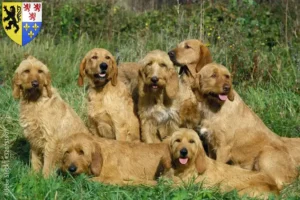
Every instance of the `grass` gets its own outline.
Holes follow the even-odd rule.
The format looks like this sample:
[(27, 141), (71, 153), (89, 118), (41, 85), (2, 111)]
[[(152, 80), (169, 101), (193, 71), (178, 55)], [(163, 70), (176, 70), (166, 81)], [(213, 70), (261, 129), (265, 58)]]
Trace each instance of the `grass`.
[[(129, 186), (125, 187), (111, 186), (90, 182), (86, 176), (80, 176), (75, 179), (71, 177), (52, 177), (46, 180), (42, 178), (41, 174), (35, 174), (31, 171), (29, 163), (29, 145), (24, 139), (21, 128), (18, 123), (18, 101), (12, 98), (11, 81), (14, 71), (22, 60), (25, 53), (29, 53), (46, 63), (52, 74), (52, 83), (59, 91), (63, 99), (70, 104), (83, 120), (87, 120), (85, 99), (86, 93), (85, 88), (79, 88), (76, 83), (79, 65), (86, 52), (95, 47), (100, 47), (108, 49), (115, 55), (119, 55), (121, 61), (138, 61), (150, 50), (159, 49), (167, 51), (171, 49), (184, 38), (198, 38), (198, 34), (191, 32), (181, 35), (179, 30), (178, 36), (170, 37), (163, 32), (146, 34), (141, 37), (138, 33), (133, 39), (124, 40), (121, 35), (110, 41), (100, 37), (83, 34), (76, 40), (65, 38), (58, 41), (52, 36), (42, 32), (36, 39), (24, 47), (19, 46), (6, 37), (0, 39), (0, 78), (2, 83), (0, 87), (0, 155), (1, 159), (0, 180), (0, 199), (132, 199), (238, 199), (236, 192), (220, 193), (216, 188), (206, 189), (198, 185), (190, 184), (175, 189), (162, 180), (157, 187), (147, 187), (143, 186), (137, 187)], [(300, 43), (295, 43), (293, 48), (279, 42), (271, 51), (264, 46), (249, 50), (249, 41), (237, 35), (235, 31), (238, 25), (226, 28), (228, 32), (220, 37), (217, 42), (212, 42), (208, 39), (214, 60), (227, 66), (232, 72), (236, 72), (234, 79), (235, 88), (245, 101), (262, 119), (270, 129), (281, 136), (300, 137), (300, 97), (299, 92), (300, 70), (299, 65), (300, 57), (294, 47), (298, 47)], [(300, 180), (296, 180), (293, 184), (286, 187), (280, 194), (280, 198), (291, 199), (299, 199), (300, 193)], [(215, 27), (214, 31), (220, 33), (225, 27)], [(253, 61), (253, 55), (258, 55), (259, 61)], [(250, 199), (245, 196), (240, 199)]]

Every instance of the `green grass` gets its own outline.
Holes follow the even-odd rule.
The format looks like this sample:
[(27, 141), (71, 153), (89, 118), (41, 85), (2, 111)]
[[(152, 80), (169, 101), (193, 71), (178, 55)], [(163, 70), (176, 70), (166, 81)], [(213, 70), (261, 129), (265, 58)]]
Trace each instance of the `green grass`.
[[(95, 47), (101, 47), (110, 50), (115, 56), (118, 52), (121, 61), (138, 61), (150, 50), (159, 49), (167, 51), (175, 47), (177, 43), (186, 38), (198, 38), (198, 31), (186, 30), (182, 27), (174, 34), (167, 34), (166, 30), (154, 32), (156, 27), (152, 27), (153, 32), (139, 33), (130, 37), (123, 37), (123, 33), (110, 40), (101, 36), (84, 34), (76, 39), (71, 39), (66, 36), (62, 40), (43, 32), (33, 41), (24, 47), (20, 47), (5, 36), (0, 41), (0, 78), (3, 83), (0, 87), (0, 157), (2, 161), (0, 171), (0, 199), (4, 198), (5, 181), (8, 180), (9, 189), (7, 199), (157, 199), (238, 199), (237, 192), (221, 193), (214, 189), (205, 189), (198, 185), (189, 184), (180, 188), (174, 188), (162, 181), (155, 187), (147, 187), (143, 186), (137, 187), (129, 186), (125, 187), (111, 186), (90, 182), (86, 176), (80, 176), (75, 179), (70, 177), (52, 177), (46, 180), (42, 178), (41, 174), (34, 174), (31, 170), (29, 164), (29, 146), (22, 134), (22, 130), (18, 122), (18, 101), (12, 98), (11, 81), (14, 71), (22, 60), (25, 53), (31, 54), (44, 62), (52, 73), (52, 83), (58, 90), (65, 101), (70, 104), (83, 120), (87, 120), (85, 99), (86, 93), (85, 89), (77, 87), (77, 80), (79, 64), (86, 52)], [(258, 44), (257, 37), (245, 37), (246, 24), (242, 25), (225, 20), (222, 24), (211, 26), (204, 25), (207, 29), (205, 39), (209, 44), (214, 60), (228, 67), (231, 71), (235, 71), (234, 82), (235, 88), (245, 101), (262, 119), (270, 129), (281, 136), (300, 137), (300, 94), (299, 90), (300, 74), (300, 56), (296, 49), (300, 46), (300, 42), (293, 38), (289, 39), (294, 42), (292, 46), (287, 47), (282, 36), (276, 35), (278, 44), (270, 50), (264, 45)], [(300, 199), (300, 179), (282, 190), (280, 197), (288, 199)], [(213, 17), (215, 13), (221, 15), (217, 10), (207, 11), (207, 16)], [(9, 178), (6, 177), (5, 164), (9, 164)], [(256, 54), (260, 60), (256, 63), (252, 60)], [(8, 160), (4, 158), (8, 148), (10, 153)], [(235, 16), (241, 15), (246, 12), (235, 12)], [(195, 12), (195, 19), (199, 19), (199, 13)], [(211, 37), (207, 36), (208, 32), (211, 32)], [(252, 15), (248, 13), (245, 19)], [(274, 27), (278, 27), (276, 23)]]

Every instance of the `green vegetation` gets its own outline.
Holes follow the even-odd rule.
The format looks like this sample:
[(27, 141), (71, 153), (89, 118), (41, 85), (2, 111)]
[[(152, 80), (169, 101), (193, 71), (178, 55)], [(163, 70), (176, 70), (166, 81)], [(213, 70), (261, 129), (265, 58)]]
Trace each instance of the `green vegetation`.
[[(85, 176), (81, 176), (74, 179), (70, 177), (64, 180), (61, 176), (44, 180), (40, 174), (33, 174), (30, 169), (29, 162), (29, 144), (23, 139), (22, 130), (18, 123), (18, 101), (14, 100), (11, 94), (11, 84), (12, 74), (22, 60), (25, 53), (33, 55), (47, 64), (52, 73), (53, 84), (59, 91), (64, 100), (69, 103), (86, 122), (85, 90), (76, 85), (79, 63), (87, 51), (95, 47), (102, 47), (111, 51), (114, 55), (118, 55), (121, 61), (139, 61), (149, 50), (158, 49), (167, 51), (175, 47), (178, 42), (188, 38), (202, 38), (209, 46), (214, 60), (228, 67), (234, 75), (234, 84), (236, 89), (246, 102), (263, 120), (273, 131), (280, 135), (300, 137), (300, 57), (298, 53), (300, 42), (298, 37), (299, 31), (295, 25), (295, 20), (299, 18), (291, 3), (287, 13), (285, 6), (279, 3), (267, 4), (258, 4), (249, 0), (239, 4), (233, 0), (226, 4), (175, 6), (159, 10), (137, 13), (107, 3), (92, 1), (82, 4), (77, 1), (67, 1), (45, 1), (43, 9), (43, 26), (42, 31), (36, 39), (24, 47), (20, 47), (8, 38), (3, 29), (0, 29), (0, 82), (4, 82), (0, 85), (0, 156), (2, 160), (0, 176), (0, 199), (3, 199), (6, 178), (4, 171), (4, 156), (7, 145), (10, 151), (9, 166), (9, 194), (8, 199), (163, 199), (234, 199), (238, 198), (235, 192), (224, 194), (215, 190), (199, 189), (197, 185), (190, 185), (180, 188), (173, 188), (168, 184), (161, 183), (155, 187), (126, 187), (110, 186), (89, 182)], [(300, 195), (300, 181), (296, 181), (291, 185), (285, 188), (280, 197), (291, 199), (297, 199)]]

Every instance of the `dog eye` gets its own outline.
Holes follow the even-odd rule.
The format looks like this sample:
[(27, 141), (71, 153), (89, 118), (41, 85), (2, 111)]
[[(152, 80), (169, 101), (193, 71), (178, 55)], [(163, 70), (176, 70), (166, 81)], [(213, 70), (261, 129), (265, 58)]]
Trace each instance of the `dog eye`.
[(181, 140), (180, 139), (176, 139), (175, 142), (181, 142)]
[(216, 73), (214, 73), (210, 76), (213, 78), (216, 78), (217, 77)]
[(98, 56), (92, 56), (92, 59), (98, 59)]
[(152, 65), (152, 62), (150, 62), (145, 65), (148, 66)]
[(69, 154), (71, 152), (67, 151), (66, 150), (65, 154)]
[(110, 57), (108, 56), (104, 57), (107, 59), (110, 59)]
[(192, 139), (188, 141), (190, 142), (188, 143), (194, 143), (196, 142)]
[(168, 66), (164, 63), (161, 63), (160, 66), (162, 67), (166, 67)]
[(185, 46), (185, 50), (186, 49), (192, 48), (190, 46), (186, 44)]
[(28, 69), (23, 71), (25, 72), (23, 73), (29, 73), (31, 71)]
[(225, 75), (225, 78), (228, 79), (231, 77), (229, 75)]
[(79, 153), (80, 155), (84, 155), (84, 151), (82, 150), (80, 150)]
[(43, 70), (38, 70), (38, 73), (43, 73)]

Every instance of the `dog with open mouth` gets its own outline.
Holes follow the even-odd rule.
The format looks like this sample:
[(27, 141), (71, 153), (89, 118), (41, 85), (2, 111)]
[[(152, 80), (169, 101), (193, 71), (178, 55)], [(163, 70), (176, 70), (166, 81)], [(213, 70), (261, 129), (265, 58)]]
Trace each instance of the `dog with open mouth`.
[[(251, 171), (235, 166), (231, 166), (214, 160), (206, 156), (206, 155), (198, 135), (195, 131), (191, 129), (182, 128), (173, 133), (169, 144), (172, 160), (173, 179), (175, 184), (188, 183), (192, 181), (196, 183), (203, 183), (203, 187), (220, 187), (221, 191), (226, 192), (236, 189), (240, 195), (247, 195), (255, 197), (260, 197), (267, 198), (270, 193), (278, 194), (278, 190), (274, 181), (264, 173)], [(169, 178), (170, 174), (168, 174)]]
[(24, 131), (25, 138), (30, 142), (30, 148), (31, 166), (35, 172), (42, 170), (44, 177), (48, 177), (54, 169), (60, 157), (56, 154), (57, 142), (61, 139), (70, 137), (78, 131), (82, 132), (84, 134), (90, 134), (84, 123), (71, 107), (62, 99), (56, 89), (52, 87), (50, 72), (46, 65), (34, 57), (29, 55), (25, 60), (22, 61), (16, 70), (13, 79), (13, 97), (20, 100), (20, 124)]
[(270, 130), (256, 114), (245, 104), (241, 98), (233, 88), (231, 75), (228, 69), (222, 65), (214, 63), (210, 63), (203, 67), (196, 76), (193, 89), (198, 101), (202, 103), (203, 118), (201, 123), (202, 127), (206, 129), (205, 133), (212, 149), (210, 149), (210, 156), (215, 154), (217, 161), (225, 163), (229, 162), (233, 164), (249, 170), (261, 171), (267, 174), (276, 182), (278, 188), (282, 189), (283, 185), (290, 183), (297, 177), (296, 164), (285, 145), (281, 137)]
[(201, 120), (201, 104), (197, 102), (196, 98), (191, 88), (196, 73), (205, 65), (212, 62), (212, 58), (209, 50), (203, 42), (199, 40), (193, 39), (185, 40), (178, 44), (176, 48), (168, 52), (170, 58), (174, 65), (180, 68), (179, 72), (180, 76), (180, 94), (179, 98), (180, 104), (180, 109), (181, 127), (191, 128), (197, 130), (199, 129), (199, 125)]
[(87, 77), (88, 81), (88, 108), (89, 126), (92, 133), (101, 137), (125, 141), (140, 141), (139, 121), (137, 117), (134, 113), (134, 107), (132, 98), (127, 88), (124, 83), (118, 80), (118, 71), (116, 61), (112, 54), (105, 49), (100, 48), (96, 48), (91, 50), (86, 54), (81, 63), (79, 72), (78, 85), (82, 86), (84, 82), (84, 78)]
[(153, 143), (160, 142), (167, 139), (173, 132), (179, 128), (180, 121), (179, 116), (179, 106), (178, 101), (179, 81), (177, 72), (176, 72), (173, 64), (169, 58), (167, 53), (160, 50), (155, 50), (148, 53), (140, 62), (142, 66), (139, 71), (138, 86), (139, 97), (138, 102), (138, 112), (141, 123), (141, 132), (142, 140), (147, 143)]

